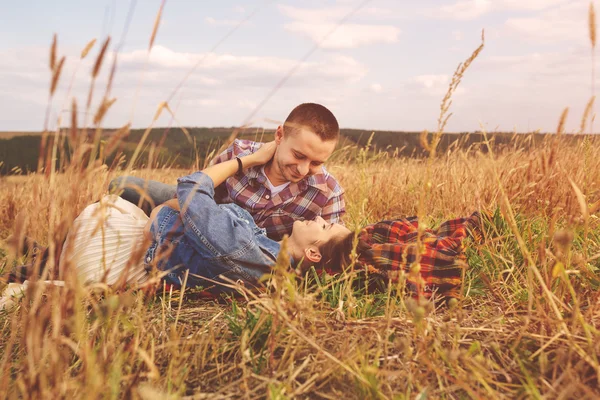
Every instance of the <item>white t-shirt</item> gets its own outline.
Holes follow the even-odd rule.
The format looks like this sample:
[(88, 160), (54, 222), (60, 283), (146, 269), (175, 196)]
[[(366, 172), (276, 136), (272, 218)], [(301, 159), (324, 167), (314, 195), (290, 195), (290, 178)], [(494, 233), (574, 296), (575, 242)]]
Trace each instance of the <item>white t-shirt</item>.
[(266, 182), (271, 192), (271, 197), (274, 197), (288, 186), (290, 182), (287, 182), (283, 184), (276, 186), (273, 185), (266, 174), (263, 166), (261, 169), (261, 171), (266, 178)]

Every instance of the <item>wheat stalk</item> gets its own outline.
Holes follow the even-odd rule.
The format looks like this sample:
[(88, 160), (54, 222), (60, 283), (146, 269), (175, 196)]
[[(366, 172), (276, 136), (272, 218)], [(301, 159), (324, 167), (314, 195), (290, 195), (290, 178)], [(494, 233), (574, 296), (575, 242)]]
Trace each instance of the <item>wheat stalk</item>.
[(66, 57), (65, 58), (64, 55), (55, 67), (52, 78), (50, 89), (50, 96), (53, 96), (54, 93), (58, 84), (58, 83)]
[(94, 91), (95, 83), (97, 77), (99, 73), (104, 58), (111, 39), (109, 35), (105, 40), (102, 46), (94, 64), (91, 74), (92, 78), (88, 95), (86, 106), (86, 120), (84, 124), (84, 135), (87, 135), (87, 116), (90, 110), (91, 105)]
[(55, 70), (56, 61), (57, 41), (57, 36), (58, 35), (54, 34), (50, 52), (49, 66), (51, 71)]
[(111, 39), (112, 38), (108, 37), (105, 40), (97, 57), (93, 68), (92, 71), (92, 77), (93, 79), (97, 78), (99, 72), (106, 52)]
[(93, 39), (89, 42), (88, 42), (82, 51), (80, 57), (80, 59), (84, 59), (87, 55), (96, 42), (96, 39)]
[[(595, 96), (595, 57), (596, 35), (597, 28), (596, 23), (595, 9), (594, 5), (592, 0), (589, 7), (588, 18), (589, 35), (591, 47), (592, 68), (591, 73), (591, 95), (593, 99)], [(593, 133), (593, 124), (594, 120), (593, 116), (590, 120), (590, 134)]]
[(149, 43), (149, 49), (148, 47), (149, 52), (152, 48), (158, 31), (162, 14), (166, 0), (162, 0), (159, 10), (156, 16), (151, 35)]
[[(591, 97), (587, 104), (582, 117), (579, 134), (583, 134), (584, 133), (585, 127), (589, 118), (590, 118), (595, 101), (595, 96)], [(591, 130), (589, 133), (592, 134)]]
[(591, 45), (593, 49), (595, 48), (596, 44), (596, 21), (595, 10), (593, 2), (590, 2), (588, 17), (589, 36)]
[(75, 98), (74, 97), (72, 101), (71, 116), (71, 126), (69, 140), (72, 148), (76, 147), (77, 137), (78, 128), (77, 113), (77, 103)]
[(564, 129), (567, 118), (568, 117), (569, 109), (567, 106), (563, 111), (559, 120), (558, 126), (557, 129), (557, 135), (562, 135), (560, 134), (564, 133)]

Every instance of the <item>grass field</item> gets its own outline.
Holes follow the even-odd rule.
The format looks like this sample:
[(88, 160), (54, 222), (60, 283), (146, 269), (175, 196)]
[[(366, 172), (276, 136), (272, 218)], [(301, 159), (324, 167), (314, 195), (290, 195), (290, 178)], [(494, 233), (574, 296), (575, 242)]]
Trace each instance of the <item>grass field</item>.
[[(148, 294), (100, 287), (88, 292), (80, 287), (40, 289), (34, 285), (17, 309), (0, 314), (0, 391), (12, 397), (48, 398), (89, 396), (155, 398), (189, 396), (193, 398), (289, 398), (298, 397), (321, 398), (593, 398), (598, 397), (600, 304), (598, 300), (600, 237), (597, 214), (600, 177), (599, 147), (590, 143), (562, 145), (559, 137), (553, 145), (531, 152), (519, 151), (498, 155), (459, 151), (430, 160), (396, 159), (364, 151), (355, 152), (352, 159), (329, 166), (346, 189), (349, 225), (354, 227), (393, 216), (423, 214), (431, 224), (480, 209), (492, 216), (486, 224), (486, 243), (469, 245), (462, 302), (451, 308), (409, 301), (397, 287), (382, 293), (368, 293), (352, 284), (353, 274), (315, 279), (309, 284), (278, 270), (273, 278), (279, 288), (260, 296), (222, 303), (196, 299), (193, 292)], [(48, 244), (85, 205), (102, 195), (113, 173), (100, 166), (81, 172), (3, 178), (0, 194), (0, 236), (4, 239), (17, 230)], [(134, 174), (168, 182), (190, 171), (174, 170), (142, 170)], [(7, 252), (3, 268), (9, 269)]]

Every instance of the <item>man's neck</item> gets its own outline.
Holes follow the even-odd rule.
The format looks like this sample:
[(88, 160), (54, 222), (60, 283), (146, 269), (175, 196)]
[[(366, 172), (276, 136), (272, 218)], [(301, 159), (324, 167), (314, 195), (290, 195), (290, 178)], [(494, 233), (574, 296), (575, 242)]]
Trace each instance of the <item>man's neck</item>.
[(277, 168), (277, 167), (273, 161), (265, 165), (264, 170), (264, 171), (267, 177), (273, 186), (278, 186), (283, 184), (287, 182), (283, 176)]

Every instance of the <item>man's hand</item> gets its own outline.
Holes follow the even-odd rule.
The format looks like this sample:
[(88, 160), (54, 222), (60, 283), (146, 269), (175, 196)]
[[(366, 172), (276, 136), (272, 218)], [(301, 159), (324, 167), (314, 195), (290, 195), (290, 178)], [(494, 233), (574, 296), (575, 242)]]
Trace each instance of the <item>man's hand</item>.
[(244, 168), (247, 168), (266, 164), (273, 159), (277, 146), (276, 141), (272, 141), (262, 145), (256, 152), (247, 156), (241, 158)]

